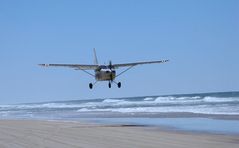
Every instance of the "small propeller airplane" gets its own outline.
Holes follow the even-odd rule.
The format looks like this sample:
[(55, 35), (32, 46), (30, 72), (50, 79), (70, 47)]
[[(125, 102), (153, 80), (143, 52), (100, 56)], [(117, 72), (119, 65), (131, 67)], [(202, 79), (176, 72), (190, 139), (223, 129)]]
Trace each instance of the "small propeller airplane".
[[(65, 67), (72, 68), (76, 70), (81, 70), (86, 73), (95, 78), (96, 81), (93, 83), (89, 83), (89, 88), (92, 89), (95, 84), (99, 81), (109, 81), (108, 86), (110, 89), (112, 83), (118, 84), (117, 85), (119, 89), (121, 86), (121, 82), (116, 82), (115, 79), (127, 71), (136, 66), (139, 65), (147, 64), (162, 63), (168, 62), (169, 60), (154, 61), (142, 62), (129, 63), (117, 64), (112, 64), (111, 60), (108, 65), (102, 65), (98, 64), (98, 61), (95, 48), (94, 49), (94, 65), (76, 64), (39, 64), (39, 66), (48, 67)], [(127, 69), (126, 69), (117, 75), (116, 74), (116, 69), (121, 68), (123, 67), (127, 67)], [(93, 74), (87, 71), (88, 70), (94, 70), (95, 74)]]

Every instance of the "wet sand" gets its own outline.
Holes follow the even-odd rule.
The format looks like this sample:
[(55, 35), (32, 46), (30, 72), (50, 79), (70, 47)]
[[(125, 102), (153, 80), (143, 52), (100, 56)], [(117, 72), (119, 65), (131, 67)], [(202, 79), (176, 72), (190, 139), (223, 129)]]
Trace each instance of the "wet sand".
[(55, 147), (60, 148), (156, 148), (160, 147), (167, 148), (205, 148), (239, 148), (239, 136), (233, 135), (222, 135), (201, 133), (183, 132), (173, 131), (152, 127), (129, 126), (119, 125), (101, 125), (88, 123), (78, 122), (50, 121), (21, 120), (20, 120), (0, 120), (0, 148), (7, 148), (51, 148)]

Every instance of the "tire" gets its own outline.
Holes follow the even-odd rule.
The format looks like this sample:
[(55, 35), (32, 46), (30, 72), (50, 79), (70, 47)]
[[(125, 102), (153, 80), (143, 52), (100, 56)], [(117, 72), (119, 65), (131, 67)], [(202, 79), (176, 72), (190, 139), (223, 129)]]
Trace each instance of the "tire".
[(93, 88), (93, 84), (91, 83), (89, 83), (89, 88), (92, 89)]
[(121, 82), (120, 82), (117, 84), (118, 88), (121, 88)]

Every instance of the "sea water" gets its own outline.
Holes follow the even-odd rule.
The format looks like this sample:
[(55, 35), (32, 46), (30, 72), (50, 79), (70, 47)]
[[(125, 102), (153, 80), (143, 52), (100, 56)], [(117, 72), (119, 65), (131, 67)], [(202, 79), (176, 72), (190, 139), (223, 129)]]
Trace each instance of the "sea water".
[(128, 123), (150, 125), (152, 126), (159, 125), (167, 126), (175, 128), (192, 130), (205, 131), (231, 132), (238, 133), (239, 118), (239, 92), (221, 92), (217, 93), (208, 93), (186, 94), (174, 95), (152, 96), (121, 98), (105, 98), (86, 100), (60, 101), (37, 103), (31, 103), (8, 105), (0, 105), (0, 119), (33, 119), (56, 120), (79, 120), (88, 118), (89, 119), (102, 119), (102, 120), (110, 123), (114, 122), (125, 121), (124, 123)]
[(137, 126), (149, 126), (165, 128), (167, 130), (186, 131), (203, 133), (204, 132), (208, 133), (221, 134), (228, 134), (239, 135), (239, 120), (226, 120), (218, 119), (202, 118), (198, 118), (192, 117), (194, 118), (87, 118), (83, 120), (86, 121), (102, 124), (111, 125)]

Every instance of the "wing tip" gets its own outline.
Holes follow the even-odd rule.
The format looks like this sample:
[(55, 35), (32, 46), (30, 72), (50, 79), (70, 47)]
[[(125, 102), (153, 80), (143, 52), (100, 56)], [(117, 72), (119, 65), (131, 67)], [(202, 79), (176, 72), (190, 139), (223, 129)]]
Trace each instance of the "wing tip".
[(168, 58), (167, 60), (163, 60), (163, 63), (169, 62)]
[(37, 64), (40, 66), (45, 67), (49, 67), (49, 64)]

